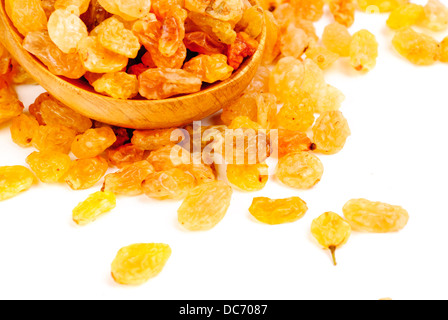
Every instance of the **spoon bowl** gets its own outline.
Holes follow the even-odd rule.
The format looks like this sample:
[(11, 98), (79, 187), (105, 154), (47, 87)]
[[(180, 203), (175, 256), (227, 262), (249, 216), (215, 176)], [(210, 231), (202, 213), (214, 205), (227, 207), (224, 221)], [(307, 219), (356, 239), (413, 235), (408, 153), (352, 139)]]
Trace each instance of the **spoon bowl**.
[(42, 87), (59, 100), (74, 110), (92, 119), (105, 123), (117, 126), (136, 129), (156, 129), (182, 126), (209, 116), (220, 110), (223, 106), (240, 95), (247, 88), (254, 76), (261, 62), (266, 40), (266, 27), (258, 39), (259, 46), (255, 54), (244, 62), (228, 80), (210, 86), (196, 93), (163, 100), (123, 100), (111, 98), (94, 92), (84, 81), (67, 79), (53, 74), (36, 58), (22, 47), (23, 39), (11, 22), (5, 11), (5, 1), (1, 0), (0, 13), (0, 36), (2, 43), (12, 55), (23, 67)]

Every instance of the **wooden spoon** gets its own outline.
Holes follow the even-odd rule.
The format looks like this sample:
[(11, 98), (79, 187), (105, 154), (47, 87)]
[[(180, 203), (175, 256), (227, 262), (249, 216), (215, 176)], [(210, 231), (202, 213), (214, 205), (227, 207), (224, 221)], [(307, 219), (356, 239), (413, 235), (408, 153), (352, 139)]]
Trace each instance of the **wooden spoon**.
[(0, 37), (2, 43), (12, 55), (35, 80), (46, 90), (69, 107), (90, 118), (98, 121), (122, 127), (138, 129), (149, 129), (177, 127), (202, 119), (218, 111), (227, 103), (242, 93), (252, 80), (261, 62), (266, 40), (266, 31), (265, 27), (259, 39), (260, 44), (256, 54), (249, 59), (227, 80), (211, 86), (197, 93), (163, 100), (121, 100), (108, 97), (96, 93), (79, 80), (70, 80), (53, 74), (37, 59), (22, 47), (22, 37), (15, 28), (7, 16), (4, 7), (6, 1), (2, 0), (0, 8)]

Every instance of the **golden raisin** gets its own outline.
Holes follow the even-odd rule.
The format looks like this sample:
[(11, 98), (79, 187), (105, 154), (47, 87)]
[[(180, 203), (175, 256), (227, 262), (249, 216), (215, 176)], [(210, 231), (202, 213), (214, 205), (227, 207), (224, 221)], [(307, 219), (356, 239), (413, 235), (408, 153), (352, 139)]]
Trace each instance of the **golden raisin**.
[(141, 74), (139, 77), (139, 91), (142, 96), (150, 100), (156, 100), (165, 99), (177, 95), (193, 93), (200, 91), (202, 86), (202, 81), (195, 75), (183, 70), (175, 69), (168, 69), (159, 68), (155, 69), (149, 69)]
[(299, 220), (304, 216), (308, 209), (306, 204), (300, 197), (293, 197), (285, 199), (275, 199), (275, 200), (265, 197), (257, 197), (259, 198), (254, 198), (251, 207), (248, 209), (252, 216), (256, 218), (260, 222), (272, 225), (291, 223)]
[(350, 47), (350, 60), (351, 64), (355, 70), (360, 71), (370, 71), (374, 68), (376, 64), (376, 60), (378, 56), (378, 42), (373, 34), (366, 30), (360, 30), (353, 35), (352, 40)]
[(126, 166), (117, 172), (106, 175), (103, 186), (102, 191), (108, 191), (113, 192), (117, 194), (129, 196), (136, 196), (142, 194), (142, 189), (141, 185), (142, 183), (148, 175), (154, 172), (154, 168), (148, 161), (144, 160)]
[(221, 181), (214, 181), (216, 182), (207, 183), (200, 185), (193, 189), (189, 193), (178, 210), (178, 221), (183, 227), (191, 231), (200, 231), (209, 230), (216, 226), (224, 217), (230, 204), (231, 198), (233, 192), (231, 187)]
[(27, 163), (39, 179), (41, 181), (45, 183), (53, 183), (60, 182), (70, 168), (72, 164), (70, 157), (66, 154), (57, 152), (34, 152), (25, 159)]
[(116, 198), (114, 194), (110, 192), (100, 192), (102, 191), (91, 194), (85, 201), (80, 203), (74, 208), (72, 216), (75, 223), (81, 226), (86, 225), (96, 220), (100, 216), (110, 211), (116, 207)]
[(47, 23), (47, 18), (45, 12), (42, 7), (40, 0), (5, 0), (5, 8), (6, 12), (16, 28), (25, 37), (29, 32), (38, 31), (42, 31), (46, 29)]
[(100, 128), (90, 129), (75, 138), (71, 146), (71, 150), (76, 157), (80, 159), (83, 158), (91, 158), (99, 155), (115, 143), (117, 139), (113, 130), (109, 127), (102, 127)]
[(267, 165), (263, 163), (248, 165), (235, 165), (231, 164), (227, 166), (227, 178), (230, 183), (234, 186), (241, 190), (251, 192), (260, 190), (264, 188), (268, 180), (269, 174), (269, 169)]
[(190, 174), (178, 168), (174, 168), (166, 171), (156, 172), (148, 175), (143, 182), (142, 185), (143, 192), (149, 197), (161, 200), (168, 199), (181, 199), (187, 196), (189, 191), (196, 186), (195, 178)]
[(22, 166), (2, 166), (0, 169), (0, 201), (3, 201), (12, 198), (16, 196), (22, 192), (28, 190), (33, 184), (35, 180), (34, 176), (30, 170)]
[(352, 37), (348, 30), (345, 26), (336, 22), (326, 26), (323, 33), (322, 37), (322, 41), (326, 48), (342, 57), (348, 57), (350, 54), (350, 46), (352, 41)]
[(337, 265), (336, 261), (335, 254), (336, 249), (346, 244), (351, 234), (351, 228), (350, 224), (345, 221), (340, 216), (333, 212), (327, 212), (322, 215), (313, 221), (311, 227), (311, 232), (320, 245), (327, 249), (331, 251), (332, 256), (334, 265)]
[(316, 185), (321, 180), (324, 170), (322, 162), (314, 155), (308, 152), (297, 152), (288, 154), (280, 159), (279, 160), (276, 172), (276, 177), (284, 184), (290, 187), (298, 189), (310, 189)]
[(193, 58), (189, 61), (184, 64), (183, 70), (187, 71), (195, 75), (202, 81), (208, 83), (214, 83), (218, 81), (223, 81), (229, 78), (233, 74), (234, 69), (227, 64), (227, 56), (220, 54), (214, 54), (212, 55), (199, 55)]
[(13, 119), (11, 125), (10, 129), (11, 135), (12, 140), (18, 145), (25, 148), (32, 146), (32, 141), (38, 129), (39, 125), (37, 121), (30, 115), (22, 114), (17, 117)]
[(70, 188), (74, 190), (81, 190), (88, 189), (96, 185), (106, 173), (108, 169), (108, 162), (103, 158), (99, 156), (96, 157), (83, 159), (79, 159), (73, 162), (72, 166), (65, 177), (65, 181)]
[(401, 207), (379, 202), (374, 202), (364, 199), (353, 199), (345, 204), (343, 210), (345, 218), (347, 219), (355, 230), (376, 233), (386, 233), (399, 231), (407, 225), (409, 219), (409, 215), (407, 211)]
[(322, 113), (313, 127), (313, 141), (316, 145), (316, 151), (325, 154), (335, 154), (342, 150), (345, 144), (347, 139), (351, 134), (351, 132), (347, 121), (340, 111), (330, 111), (330, 112)]
[(398, 29), (411, 26), (417, 24), (424, 17), (425, 13), (424, 8), (420, 5), (415, 4), (411, 3), (408, 3), (398, 7), (391, 12), (387, 21), (387, 25), (392, 29)]
[(72, 129), (69, 128), (62, 125), (49, 125), (43, 126), (41, 125), (37, 130), (32, 140), (33, 146), (40, 151), (50, 151), (59, 152), (67, 154), (70, 152), (71, 146), (76, 136), (76, 132)]
[(140, 161), (144, 160), (145, 156), (145, 150), (130, 143), (121, 146), (115, 149), (109, 149), (106, 151), (109, 162), (116, 167), (121, 168), (130, 164)]
[(142, 130), (135, 130), (131, 141), (133, 145), (140, 148), (144, 150), (154, 151), (166, 146), (179, 143), (186, 138), (182, 130), (175, 128), (170, 128), (168, 129)]
[(349, 27), (353, 25), (355, 18), (355, 13), (356, 7), (355, 0), (330, 0), (330, 10), (334, 17), (337, 22), (347, 27)]
[(112, 263), (111, 270), (112, 277), (117, 283), (125, 285), (140, 285), (157, 276), (161, 272), (171, 255), (171, 248), (165, 244), (153, 244), (136, 244), (120, 249)]
[(419, 65), (432, 65), (439, 59), (441, 51), (440, 45), (435, 39), (428, 35), (414, 31), (412, 28), (405, 28), (397, 32), (392, 41), (392, 42), (397, 52), (414, 64)]

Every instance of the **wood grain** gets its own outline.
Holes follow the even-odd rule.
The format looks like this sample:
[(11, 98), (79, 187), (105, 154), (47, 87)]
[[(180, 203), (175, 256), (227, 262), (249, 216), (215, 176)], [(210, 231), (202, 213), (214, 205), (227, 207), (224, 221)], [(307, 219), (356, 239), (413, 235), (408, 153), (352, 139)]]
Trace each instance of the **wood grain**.
[(121, 100), (103, 96), (94, 92), (79, 80), (71, 80), (53, 75), (44, 65), (22, 47), (22, 38), (6, 15), (4, 5), (5, 1), (1, 0), (0, 17), (0, 36), (2, 43), (12, 55), (35, 80), (47, 91), (71, 108), (92, 119), (117, 126), (139, 129), (149, 129), (175, 127), (184, 125), (211, 115), (221, 109), (223, 105), (240, 95), (252, 80), (261, 62), (267, 34), (265, 28), (259, 39), (260, 45), (254, 56), (249, 59), (227, 80), (209, 87), (197, 93), (169, 99), (152, 101), (148, 100)]

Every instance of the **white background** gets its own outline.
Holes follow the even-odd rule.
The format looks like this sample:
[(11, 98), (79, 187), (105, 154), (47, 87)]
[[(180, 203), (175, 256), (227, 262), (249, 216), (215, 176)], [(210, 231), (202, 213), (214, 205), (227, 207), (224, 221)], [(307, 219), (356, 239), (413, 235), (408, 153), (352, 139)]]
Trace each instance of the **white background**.
[[(342, 109), (352, 129), (352, 135), (342, 153), (331, 156), (320, 156), (326, 168), (323, 180), (311, 191), (298, 191), (281, 186), (273, 179), (263, 191), (251, 194), (236, 192), (226, 218), (214, 229), (208, 232), (192, 233), (182, 230), (177, 223), (178, 202), (159, 202), (143, 197), (118, 199), (117, 208), (91, 225), (78, 228), (71, 220), (71, 210), (91, 193), (99, 189), (75, 192), (64, 185), (39, 185), (13, 199), (0, 203), (0, 299), (376, 299), (387, 297), (395, 299), (448, 299), (448, 267), (447, 240), (448, 218), (448, 145), (448, 65), (438, 63), (430, 67), (415, 67), (395, 53), (391, 45), (393, 34), (385, 25), (387, 15), (358, 15), (351, 32), (366, 28), (375, 34), (380, 44), (380, 53), (376, 69), (364, 76), (350, 69), (346, 60), (341, 60), (327, 72), (327, 80), (345, 93), (347, 98)], [(338, 267), (333, 266), (328, 252), (318, 247), (309, 232), (311, 221), (326, 211), (340, 212), (345, 202), (358, 197), (400, 205), (410, 211), (409, 225), (399, 233), (385, 235), (354, 233), (346, 246), (337, 251)], [(110, 276), (110, 264), (121, 247), (138, 242), (165, 242), (172, 247), (173, 253), (164, 270), (158, 277), (139, 287), (126, 287), (115, 284)], [(293, 224), (270, 226), (257, 223), (247, 211), (254, 196), (277, 198), (300, 196), (308, 203), (309, 211), (303, 219)], [(22, 149), (11, 142), (8, 124), (0, 127), (0, 165), (25, 165), (25, 158), (33, 149)], [(39, 87), (28, 86), (17, 88), (27, 107), (43, 89)], [(319, 35), (330, 17), (318, 24)], [(447, 34), (435, 34), (440, 41)]]

